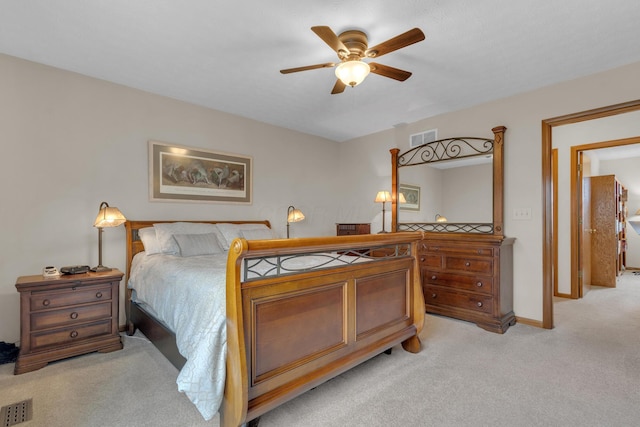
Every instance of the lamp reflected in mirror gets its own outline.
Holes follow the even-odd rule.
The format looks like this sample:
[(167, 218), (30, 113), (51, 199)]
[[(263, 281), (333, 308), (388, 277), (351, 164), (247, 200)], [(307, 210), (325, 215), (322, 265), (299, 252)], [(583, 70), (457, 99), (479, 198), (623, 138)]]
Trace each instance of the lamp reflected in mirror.
[(304, 214), (298, 209), (297, 210), (294, 206), (290, 206), (288, 207), (287, 216), (287, 238), (290, 238), (290, 223), (293, 222), (298, 222), (304, 220), (305, 218)]

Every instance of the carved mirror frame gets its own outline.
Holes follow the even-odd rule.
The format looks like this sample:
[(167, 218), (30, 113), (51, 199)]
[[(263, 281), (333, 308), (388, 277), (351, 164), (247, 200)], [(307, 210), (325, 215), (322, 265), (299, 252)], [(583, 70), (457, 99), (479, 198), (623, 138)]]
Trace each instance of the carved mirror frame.
[[(497, 236), (503, 236), (503, 221), (504, 133), (507, 127), (499, 126), (492, 129), (494, 139), (471, 137), (460, 137), (437, 140), (411, 149), (401, 154), (398, 148), (391, 149), (392, 177), (392, 204), (391, 208), (392, 218), (391, 231), (422, 231), (442, 233), (463, 233), (486, 234)], [(446, 222), (424, 223), (398, 223), (398, 215), (399, 168), (422, 165), (474, 156), (484, 156), (493, 153), (493, 223), (450, 223)]]

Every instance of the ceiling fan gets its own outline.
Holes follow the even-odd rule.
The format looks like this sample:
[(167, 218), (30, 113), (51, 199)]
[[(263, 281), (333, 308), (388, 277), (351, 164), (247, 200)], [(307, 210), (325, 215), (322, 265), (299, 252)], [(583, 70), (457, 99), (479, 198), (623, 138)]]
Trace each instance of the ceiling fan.
[(407, 71), (372, 62), (368, 63), (361, 60), (365, 58), (376, 58), (426, 39), (424, 33), (418, 28), (414, 28), (408, 31), (370, 48), (368, 46), (367, 34), (358, 30), (349, 30), (337, 35), (327, 26), (315, 26), (310, 29), (336, 52), (340, 61), (339, 63), (327, 63), (280, 70), (281, 74), (286, 74), (315, 69), (336, 67), (335, 73), (338, 78), (331, 93), (335, 94), (342, 93), (347, 85), (354, 87), (363, 81), (369, 72), (400, 81), (404, 81), (410, 77), (412, 73)]

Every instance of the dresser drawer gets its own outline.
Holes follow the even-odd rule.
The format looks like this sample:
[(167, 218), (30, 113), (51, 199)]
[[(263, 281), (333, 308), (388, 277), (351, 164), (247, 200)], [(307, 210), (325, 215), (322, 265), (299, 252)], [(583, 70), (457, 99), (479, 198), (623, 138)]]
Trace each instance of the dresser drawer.
[(31, 330), (34, 331), (49, 328), (70, 325), (108, 318), (112, 317), (112, 303), (107, 301), (103, 303), (72, 307), (56, 310), (36, 312), (31, 315)]
[(425, 254), (419, 254), (420, 265), (423, 267), (427, 267), (436, 268), (440, 269), (443, 268), (443, 258), (441, 255)]
[(91, 324), (87, 324), (76, 327), (70, 327), (46, 332), (32, 333), (30, 341), (32, 349), (53, 345), (70, 343), (93, 337), (111, 334), (111, 318), (103, 321)]
[(477, 276), (459, 275), (434, 271), (424, 270), (422, 276), (422, 281), (424, 285), (436, 285), (463, 290), (491, 294), (493, 289), (493, 279), (489, 276)]
[(455, 255), (483, 256), (491, 257), (495, 254), (492, 247), (456, 246), (448, 246), (429, 244), (422, 244), (421, 248), (423, 252), (434, 252)]
[(464, 292), (458, 292), (434, 286), (424, 286), (425, 302), (427, 306), (434, 305), (446, 306), (465, 309), (485, 313), (491, 313), (493, 308), (493, 300), (492, 296), (483, 294)]
[(484, 273), (491, 276), (493, 272), (493, 260), (490, 258), (486, 259), (482, 259), (451, 256), (446, 256), (444, 260), (444, 269), (451, 271), (469, 272), (476, 273)]
[(35, 311), (78, 304), (94, 302), (106, 300), (111, 300), (111, 289), (110, 284), (104, 284), (93, 286), (82, 286), (72, 287), (65, 289), (53, 291), (33, 292), (30, 301), (30, 305), (31, 311)]

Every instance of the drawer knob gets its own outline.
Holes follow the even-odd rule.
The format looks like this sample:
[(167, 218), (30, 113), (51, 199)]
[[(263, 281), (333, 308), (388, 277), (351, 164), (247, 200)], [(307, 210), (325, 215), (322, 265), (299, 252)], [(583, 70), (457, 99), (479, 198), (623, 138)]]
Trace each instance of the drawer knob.
[(76, 338), (78, 336), (78, 332), (74, 330), (74, 331), (71, 332), (70, 335), (71, 338)]
[(477, 287), (482, 287), (483, 285), (483, 283), (481, 282), (477, 282)]
[(46, 299), (45, 298), (42, 302), (43, 306), (49, 306), (50, 304), (50, 300)]
[(481, 302), (477, 302), (477, 306), (480, 307), (484, 306), (483, 305), (483, 303)]
[(437, 294), (436, 293), (432, 293), (432, 298), (436, 298), (437, 296)]
[(96, 294), (96, 298), (102, 298), (103, 295), (102, 292), (97, 292)]
[(466, 261), (468, 262), (465, 262), (465, 266), (468, 267), (470, 266), (470, 262)]
[(76, 319), (78, 318), (78, 314), (77, 312), (73, 312), (70, 314), (70, 318), (72, 319)]
[(420, 259), (421, 262), (424, 262), (425, 260), (424, 256), (423, 258), (422, 256)]
[(437, 276), (436, 275), (432, 275), (431, 278), (431, 280), (436, 280), (437, 278)]

